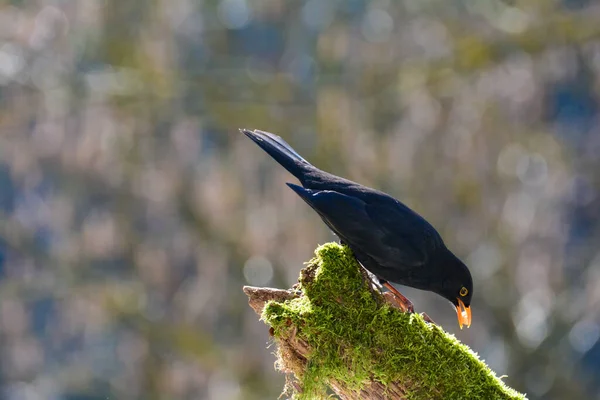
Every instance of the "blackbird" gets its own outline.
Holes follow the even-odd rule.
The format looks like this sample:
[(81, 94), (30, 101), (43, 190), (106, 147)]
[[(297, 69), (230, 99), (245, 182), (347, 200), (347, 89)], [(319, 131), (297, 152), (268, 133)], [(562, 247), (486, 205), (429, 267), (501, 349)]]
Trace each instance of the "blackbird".
[(341, 242), (349, 247), (360, 264), (378, 278), (380, 282), (395, 295), (404, 311), (414, 312), (413, 304), (393, 287), (390, 282), (436, 293), (449, 300), (456, 309), (460, 328), (471, 325), (471, 314), (470, 305), (473, 292), (472, 277), (466, 265), (447, 248), (437, 230), (421, 216), (400, 201), (385, 193), (323, 171), (310, 164), (279, 136), (259, 130), (239, 129), (299, 180), (302, 186), (287, 183), (306, 203), (316, 211), (328, 227), (340, 238)]

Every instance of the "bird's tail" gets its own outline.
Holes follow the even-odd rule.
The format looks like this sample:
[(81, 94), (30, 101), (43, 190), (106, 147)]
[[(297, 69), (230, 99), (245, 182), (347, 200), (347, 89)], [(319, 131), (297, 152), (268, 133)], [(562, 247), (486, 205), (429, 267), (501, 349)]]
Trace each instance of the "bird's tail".
[(302, 182), (305, 173), (315, 169), (315, 168), (303, 158), (287, 143), (280, 137), (271, 133), (258, 130), (251, 131), (246, 129), (239, 129), (257, 144), (282, 166)]

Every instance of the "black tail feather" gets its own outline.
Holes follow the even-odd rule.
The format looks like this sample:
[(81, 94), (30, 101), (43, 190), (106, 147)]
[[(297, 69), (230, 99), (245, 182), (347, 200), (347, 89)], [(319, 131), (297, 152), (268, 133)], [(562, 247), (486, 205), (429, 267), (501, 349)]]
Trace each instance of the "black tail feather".
[(240, 131), (250, 138), (257, 144), (282, 166), (302, 182), (305, 174), (315, 168), (303, 158), (287, 143), (280, 137), (271, 133), (258, 130), (251, 131), (246, 129), (240, 129)]
[(303, 200), (307, 201), (309, 198), (314, 192), (315, 191), (290, 183), (286, 183), (286, 185), (299, 195)]

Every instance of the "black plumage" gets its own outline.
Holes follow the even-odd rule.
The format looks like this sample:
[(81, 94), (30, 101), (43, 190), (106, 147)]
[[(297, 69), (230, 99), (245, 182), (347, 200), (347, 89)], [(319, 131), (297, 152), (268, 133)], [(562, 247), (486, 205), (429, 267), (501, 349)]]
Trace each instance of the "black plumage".
[(398, 200), (385, 193), (323, 171), (310, 164), (279, 136), (263, 131), (241, 129), (243, 133), (251, 139), (298, 179), (302, 186), (287, 183), (301, 198), (317, 212), (326, 224), (353, 252), (358, 261), (399, 297), (408, 310), (412, 311), (412, 304), (386, 282), (396, 283), (437, 293), (452, 302), (456, 309), (460, 326), (469, 325), (471, 320), (470, 305), (473, 291), (471, 274), (465, 264), (448, 249), (437, 230), (422, 217)]

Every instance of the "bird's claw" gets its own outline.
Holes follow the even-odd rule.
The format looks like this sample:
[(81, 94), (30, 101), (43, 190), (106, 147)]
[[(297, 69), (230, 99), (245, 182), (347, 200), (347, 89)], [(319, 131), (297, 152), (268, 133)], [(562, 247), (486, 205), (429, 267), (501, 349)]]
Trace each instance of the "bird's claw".
[(404, 312), (408, 312), (404, 304), (402, 304), (399, 300), (393, 293), (389, 292), (384, 292), (383, 295), (384, 297), (390, 304)]
[(422, 314), (421, 312), (421, 315), (425, 321), (432, 324), (437, 325), (424, 311)]
[[(415, 313), (414, 305), (409, 300), (405, 298), (403, 299), (398, 299), (397, 297), (397, 301), (400, 305), (403, 311), (410, 314)], [(408, 301), (403, 301), (406, 300)]]
[(383, 285), (392, 293), (395, 299), (396, 304), (405, 312), (410, 313), (414, 313), (414, 306), (410, 300), (400, 293), (400, 292), (387, 282), (386, 281)]

